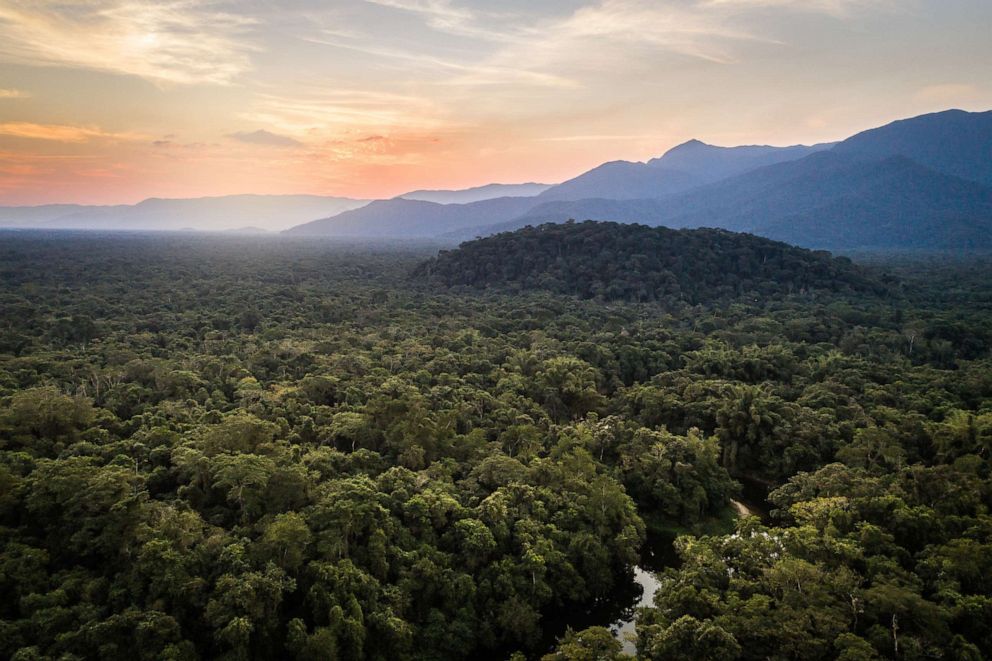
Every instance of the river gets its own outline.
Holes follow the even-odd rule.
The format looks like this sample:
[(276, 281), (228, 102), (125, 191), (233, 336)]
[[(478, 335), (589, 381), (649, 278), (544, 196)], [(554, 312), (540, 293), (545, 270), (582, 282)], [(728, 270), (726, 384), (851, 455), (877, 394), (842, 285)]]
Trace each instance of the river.
[[(642, 555), (642, 564), (633, 568), (633, 589), (620, 591), (619, 599), (626, 601), (621, 608), (619, 617), (609, 622), (608, 628), (623, 645), (623, 653), (633, 656), (636, 652), (635, 627), (637, 608), (653, 606), (653, 598), (660, 585), (657, 574), (665, 568), (677, 565), (677, 559), (671, 545), (673, 540), (649, 540)], [(758, 516), (764, 519), (767, 515), (761, 504), (731, 499), (730, 505), (739, 518), (750, 516)]]
[[(641, 552), (640, 563), (632, 568), (629, 580), (621, 582), (607, 598), (587, 605), (583, 608), (564, 609), (545, 616), (542, 623), (542, 639), (539, 648), (550, 652), (567, 629), (578, 631), (594, 626), (606, 626), (622, 644), (624, 653), (632, 656), (636, 653), (635, 628), (637, 609), (653, 605), (653, 598), (660, 585), (658, 575), (667, 568), (678, 566), (679, 559), (673, 547), (674, 535), (649, 535)], [(739, 500), (731, 500), (729, 504), (739, 518), (746, 516), (758, 516), (767, 521), (768, 514), (762, 496), (757, 490), (749, 491), (745, 489)]]
[(623, 653), (633, 656), (636, 652), (635, 633), (636, 609), (653, 605), (653, 597), (660, 585), (659, 581), (655, 573), (638, 566), (634, 568), (634, 580), (640, 589), (640, 595), (633, 607), (633, 615), (610, 624), (609, 629), (613, 634), (623, 645)]

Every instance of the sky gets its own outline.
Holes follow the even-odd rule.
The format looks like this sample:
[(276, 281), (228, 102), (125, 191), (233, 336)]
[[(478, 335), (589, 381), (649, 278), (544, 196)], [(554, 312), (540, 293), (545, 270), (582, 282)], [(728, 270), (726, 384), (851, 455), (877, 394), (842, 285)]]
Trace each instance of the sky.
[(718, 145), (815, 143), (834, 140), (896, 119), (949, 108), (992, 110), (992, 0), (451, 0), (159, 0), (0, 0), (0, 204), (130, 204), (148, 197), (189, 197), (243, 193), (306, 193), (367, 198), (388, 197), (418, 188), (459, 188), (488, 183), (559, 182), (608, 160), (647, 160), (692, 137)]

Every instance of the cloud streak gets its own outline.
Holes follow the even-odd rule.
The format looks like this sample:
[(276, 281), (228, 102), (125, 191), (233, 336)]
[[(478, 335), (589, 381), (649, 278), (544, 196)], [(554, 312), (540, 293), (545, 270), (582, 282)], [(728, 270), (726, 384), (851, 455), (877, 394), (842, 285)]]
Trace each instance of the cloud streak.
[(884, 8), (888, 10), (895, 9), (898, 5), (892, 0), (704, 0), (701, 5), (716, 8), (729, 8), (737, 10), (773, 9), (809, 13), (819, 13), (841, 18), (849, 17), (860, 11)]
[(163, 2), (148, 2), (133, 0), (82, 0), (69, 4), (52, 0), (42, 1), (18, 4), (0, 3), (0, 59), (16, 63), (84, 68), (138, 76), (160, 84), (231, 83), (250, 68), (249, 54), (253, 49), (245, 39), (253, 21), (244, 17), (215, 10), (207, 0), (167, 0)]
[(428, 26), (438, 31), (458, 36), (470, 37), (487, 41), (515, 41), (522, 35), (507, 32), (496, 28), (494, 24), (498, 16), (493, 14), (480, 15), (477, 11), (470, 10), (464, 7), (457, 7), (448, 0), (364, 0), (369, 4), (376, 5), (422, 16)]
[(325, 89), (308, 85), (306, 91), (295, 94), (257, 94), (253, 106), (241, 114), (242, 119), (256, 123), (271, 126), (281, 131), (296, 135), (309, 134), (317, 136), (335, 137), (348, 133), (382, 132), (391, 129), (416, 130), (430, 130), (451, 125), (437, 104), (423, 97), (364, 89)]
[(516, 84), (530, 86), (555, 87), (574, 87), (575, 83), (567, 78), (550, 73), (530, 69), (522, 64), (507, 66), (487, 63), (483, 60), (478, 62), (459, 61), (434, 55), (395, 48), (367, 45), (375, 41), (367, 36), (358, 38), (349, 36), (347, 40), (337, 35), (327, 34), (322, 37), (308, 37), (303, 40), (308, 42), (361, 53), (392, 63), (407, 70), (412, 66), (422, 71), (437, 74), (440, 70), (452, 77), (440, 82), (450, 85), (483, 86)]
[(96, 139), (131, 140), (142, 139), (136, 134), (107, 132), (95, 127), (85, 127), (68, 125), (42, 124), (27, 122), (6, 122), (0, 124), (0, 134), (12, 137), (67, 143), (81, 143)]

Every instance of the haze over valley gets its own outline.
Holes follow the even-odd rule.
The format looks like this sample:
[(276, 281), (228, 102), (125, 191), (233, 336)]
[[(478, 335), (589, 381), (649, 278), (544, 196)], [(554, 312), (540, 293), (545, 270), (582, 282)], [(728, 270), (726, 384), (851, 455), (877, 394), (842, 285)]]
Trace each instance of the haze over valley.
[(611, 161), (559, 184), (486, 185), (459, 191), (413, 191), (388, 200), (373, 201), (313, 196), (233, 196), (184, 200), (146, 200), (138, 204), (103, 207), (64, 205), (0, 208), (0, 224), (11, 227), (117, 230), (230, 230), (249, 228), (300, 235), (372, 239), (415, 238), (451, 242), (537, 224), (578, 219), (597, 219), (671, 227), (714, 227), (752, 233), (806, 247), (847, 250), (988, 250), (992, 243), (992, 112), (972, 113), (953, 110), (898, 121), (860, 133), (837, 143), (783, 147), (756, 146), (718, 147), (694, 139), (646, 162)]

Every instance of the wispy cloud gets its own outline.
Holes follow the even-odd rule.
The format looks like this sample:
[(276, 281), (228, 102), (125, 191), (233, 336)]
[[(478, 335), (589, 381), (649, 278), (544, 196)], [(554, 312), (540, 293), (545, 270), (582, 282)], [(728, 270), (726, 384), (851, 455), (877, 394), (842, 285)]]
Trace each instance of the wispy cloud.
[[(451, 34), (493, 40), (504, 40), (507, 36), (504, 32), (494, 29), (492, 25), (480, 25), (478, 12), (454, 4), (448, 0), (365, 0), (367, 3), (418, 14), (424, 17), (427, 25), (437, 30)], [(486, 16), (491, 19), (495, 17), (491, 15)]]
[(29, 93), (20, 90), (14, 89), (8, 89), (0, 88), (0, 99), (21, 99), (30, 97)]
[(653, 134), (636, 134), (632, 135), (616, 134), (588, 134), (586, 135), (571, 135), (546, 137), (540, 138), (541, 141), (548, 142), (597, 142), (601, 141), (612, 142), (633, 141), (640, 142), (657, 140), (666, 137)]
[(837, 17), (848, 17), (860, 11), (880, 8), (893, 9), (898, 6), (897, 0), (703, 0), (702, 5), (720, 8), (731, 8), (739, 10), (766, 9), (784, 9), (798, 12), (827, 14)]
[(230, 83), (250, 67), (249, 52), (253, 49), (244, 38), (253, 21), (244, 17), (216, 10), (209, 0), (168, 0), (161, 2), (134, 0), (78, 0), (69, 4), (56, 0), (40, 0), (30, 3), (0, 3), (0, 59), (21, 63), (78, 67), (139, 76), (160, 83)]
[(434, 102), (422, 97), (367, 89), (322, 89), (308, 86), (307, 91), (294, 94), (257, 93), (253, 106), (241, 114), (242, 119), (269, 126), (293, 135), (338, 136), (346, 132), (365, 134), (389, 129), (428, 130), (448, 125), (439, 106)]
[(96, 139), (132, 140), (141, 139), (138, 134), (106, 132), (96, 127), (33, 123), (27, 122), (6, 122), (0, 124), (0, 135), (23, 138), (70, 143), (81, 143)]
[(601, 51), (628, 56), (630, 48), (645, 48), (717, 63), (727, 63), (735, 60), (736, 46), (744, 42), (769, 42), (774, 41), (742, 26), (725, 12), (715, 11), (705, 4), (661, 3), (638, 0), (603, 0), (597, 4), (581, 8), (563, 20), (547, 29), (548, 38), (539, 42), (540, 51), (547, 54), (543, 61), (552, 61), (568, 58), (587, 61)]
[(930, 102), (938, 104), (953, 104), (967, 102), (980, 97), (981, 93), (977, 85), (960, 83), (946, 83), (942, 84), (930, 85), (917, 90), (914, 98), (919, 101)]
[(547, 72), (530, 69), (522, 64), (511, 66), (488, 63), (484, 59), (474, 62), (396, 48), (368, 45), (371, 40), (368, 36), (361, 36), (324, 34), (323, 36), (303, 38), (308, 42), (357, 52), (377, 58), (408, 70), (415, 67), (425, 72), (440, 73), (447, 75), (441, 82), (448, 85), (483, 86), (507, 84), (554, 87), (574, 87), (575, 83), (567, 78)]
[(250, 144), (273, 147), (286, 148), (301, 147), (303, 143), (290, 137), (274, 133), (264, 129), (260, 129), (252, 132), (236, 132), (228, 134), (225, 137), (241, 142)]

